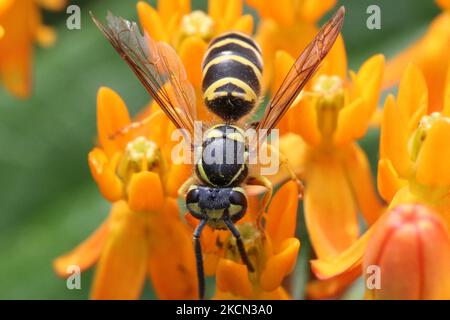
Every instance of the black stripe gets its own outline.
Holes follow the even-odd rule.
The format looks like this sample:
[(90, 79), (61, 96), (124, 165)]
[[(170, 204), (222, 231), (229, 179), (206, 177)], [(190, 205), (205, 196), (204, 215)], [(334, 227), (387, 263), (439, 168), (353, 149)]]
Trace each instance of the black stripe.
[(220, 92), (224, 91), (225, 92), (232, 92), (245, 93), (245, 90), (238, 86), (232, 83), (228, 83), (224, 85), (217, 88), (216, 91)]
[(254, 48), (260, 53), (261, 53), (261, 51), (259, 47), (252, 38), (246, 35), (238, 33), (233, 32), (217, 37), (211, 41), (209, 47), (222, 40), (231, 38), (232, 39), (237, 39), (245, 42), (250, 45)]
[(259, 96), (260, 90), (260, 83), (256, 74), (251, 66), (243, 64), (238, 61), (229, 59), (231, 60), (225, 60), (219, 63), (211, 65), (203, 79), (202, 88), (204, 93), (208, 87), (218, 80), (223, 78), (228, 77), (236, 78), (244, 82)]
[(202, 69), (212, 60), (217, 57), (223, 55), (237, 55), (242, 57), (248, 60), (258, 68), (262, 73), (263, 67), (260, 59), (254, 51), (248, 48), (243, 47), (236, 43), (228, 43), (228, 44), (212, 49), (209, 53), (204, 59), (202, 65)]

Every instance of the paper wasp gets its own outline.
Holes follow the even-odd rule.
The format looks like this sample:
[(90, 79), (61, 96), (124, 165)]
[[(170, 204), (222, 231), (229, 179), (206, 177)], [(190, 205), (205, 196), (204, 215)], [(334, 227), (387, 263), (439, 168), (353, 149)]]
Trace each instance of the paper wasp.
[[(200, 236), (205, 224), (217, 229), (229, 229), (235, 238), (240, 255), (251, 273), (254, 269), (248, 258), (239, 232), (234, 224), (245, 214), (247, 206), (247, 197), (242, 185), (247, 184), (259, 184), (268, 188), (269, 200), (272, 190), (270, 183), (262, 176), (251, 176), (247, 159), (249, 146), (242, 128), (250, 125), (245, 120), (258, 103), (261, 90), (262, 60), (259, 46), (248, 36), (235, 32), (230, 32), (212, 40), (205, 55), (202, 67), (203, 73), (203, 94), (206, 107), (224, 121), (207, 129), (200, 147), (201, 157), (195, 164), (195, 174), (181, 189), (186, 190), (186, 205), (190, 213), (200, 221), (194, 233), (194, 241), (197, 264), (200, 298), (204, 298), (204, 275)], [(108, 14), (107, 25), (103, 25), (92, 15), (93, 20), (120, 55), (126, 62), (153, 98), (178, 129), (182, 129), (192, 135), (194, 131), (195, 109), (195, 99), (193, 87), (187, 79), (186, 72), (175, 51), (166, 43), (156, 41), (147, 36), (142, 36), (136, 23)], [(278, 90), (269, 102), (261, 119), (254, 127), (266, 135), (274, 128), (292, 104), (332, 47), (342, 27), (345, 11), (342, 6), (322, 28), (297, 59)], [(224, 155), (233, 151), (233, 161), (222, 163), (204, 161), (208, 147), (222, 151)]]

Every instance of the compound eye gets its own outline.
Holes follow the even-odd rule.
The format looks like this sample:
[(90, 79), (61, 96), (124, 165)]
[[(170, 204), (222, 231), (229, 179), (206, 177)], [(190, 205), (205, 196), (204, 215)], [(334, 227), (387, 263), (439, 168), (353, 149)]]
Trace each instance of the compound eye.
[(196, 203), (198, 202), (200, 197), (200, 193), (198, 189), (192, 189), (187, 193), (186, 198), (186, 202), (187, 204), (192, 203)]
[(246, 197), (244, 193), (240, 191), (232, 190), (230, 193), (230, 195), (229, 200), (231, 204), (238, 205), (244, 207), (246, 207), (247, 203), (247, 201)]
[(202, 211), (200, 207), (199, 206), (200, 190), (196, 188), (192, 189), (187, 193), (186, 198), (186, 205), (191, 215), (198, 219), (202, 218)]

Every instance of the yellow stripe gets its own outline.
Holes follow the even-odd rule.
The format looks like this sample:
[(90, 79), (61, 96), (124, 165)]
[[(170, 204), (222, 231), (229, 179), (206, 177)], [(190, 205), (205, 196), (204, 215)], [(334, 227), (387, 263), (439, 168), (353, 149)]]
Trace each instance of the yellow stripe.
[(208, 184), (217, 187), (217, 185), (211, 182), (205, 172), (203, 167), (202, 160), (203, 159), (200, 159), (197, 164), (197, 167), (200, 173), (201, 178), (203, 178), (207, 183)]
[(204, 93), (204, 97), (208, 100), (212, 100), (218, 96), (225, 95), (229, 92), (213, 92), (218, 88), (228, 83), (231, 83), (239, 87), (245, 91), (244, 94), (236, 92), (231, 93), (236, 96), (241, 96), (244, 100), (249, 101), (257, 101), (257, 96), (253, 89), (247, 84), (241, 80), (236, 78), (229, 77), (225, 77), (216, 81), (209, 86)]
[(244, 137), (239, 133), (237, 132), (233, 132), (235, 133), (231, 133), (226, 136), (226, 138), (237, 142), (245, 143)]
[(252, 41), (259, 50), (260, 53), (261, 51), (261, 49), (258, 43), (251, 37), (247, 34), (239, 31), (230, 31), (221, 34), (220, 37), (224, 37), (229, 36), (235, 34), (239, 35)]
[(211, 66), (227, 60), (233, 60), (241, 63), (245, 65), (250, 66), (253, 70), (258, 79), (259, 83), (260, 81), (261, 83), (262, 75), (259, 69), (249, 60), (241, 56), (237, 55), (222, 55), (217, 57), (212, 60), (204, 67), (203, 72), (203, 76), (205, 76), (208, 70)]
[(262, 65), (262, 61), (261, 54), (252, 46), (244, 41), (238, 39), (232, 38), (227, 38), (212, 44), (214, 45), (210, 46), (204, 56), (204, 57), (208, 57), (209, 53), (214, 49), (225, 45), (231, 43), (235, 43), (241, 46), (242, 47), (247, 48), (253, 51), (258, 59), (261, 65)]

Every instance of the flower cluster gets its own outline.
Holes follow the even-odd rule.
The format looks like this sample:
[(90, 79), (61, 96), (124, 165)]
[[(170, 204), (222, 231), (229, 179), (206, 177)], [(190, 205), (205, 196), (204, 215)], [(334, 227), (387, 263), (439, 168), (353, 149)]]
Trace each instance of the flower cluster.
[[(344, 41), (340, 36), (315, 76), (311, 78), (280, 123), (280, 150), (289, 162), (289, 172), (280, 167), (279, 174), (268, 178), (278, 187), (265, 213), (261, 210), (260, 190), (246, 186), (248, 197), (247, 214), (236, 224), (254, 270), (250, 270), (242, 261), (236, 239), (227, 231), (205, 228), (201, 237), (205, 274), (216, 277), (215, 299), (288, 299), (293, 297), (286, 283), (295, 267), (300, 248), (298, 230), (298, 194), (296, 182), (285, 182), (293, 171), (305, 184), (303, 209), (306, 228), (314, 253), (311, 257), (311, 268), (315, 277), (310, 277), (305, 291), (309, 298), (337, 297), (362, 273), (367, 281), (366, 299), (395, 299), (410, 298), (437, 299), (449, 297), (450, 236), (450, 71), (446, 55), (450, 35), (448, 1), (440, 0), (440, 4), (445, 11), (437, 18), (424, 38), (401, 55), (387, 62), (381, 54), (369, 57), (356, 72), (348, 69)], [(197, 281), (192, 233), (198, 222), (188, 215), (182, 219), (185, 208), (177, 203), (177, 191), (193, 172), (188, 165), (172, 163), (170, 153), (174, 145), (169, 136), (175, 128), (154, 102), (138, 118), (141, 122), (132, 122), (124, 102), (112, 89), (101, 88), (98, 93), (97, 110), (98, 144), (89, 154), (88, 160), (92, 175), (102, 195), (112, 203), (111, 214), (95, 233), (72, 252), (55, 260), (54, 267), (59, 275), (66, 276), (66, 267), (75, 264), (85, 269), (97, 263), (91, 298), (139, 298), (145, 278), (149, 276), (158, 297), (164, 299), (197, 298)], [(267, 96), (273, 95), (301, 51), (317, 32), (317, 22), (337, 1), (287, 0), (281, 2), (248, 0), (248, 5), (256, 9), (260, 19), (256, 28), (252, 16), (244, 13), (243, 0), (208, 0), (208, 11), (192, 11), (189, 0), (158, 1), (157, 9), (142, 1), (136, 5), (142, 28), (155, 40), (167, 42), (176, 50), (195, 89), (199, 119), (211, 119), (202, 103), (201, 84), (201, 63), (209, 41), (224, 32), (234, 30), (254, 35), (261, 47), (264, 63), (263, 89)], [(390, 95), (385, 99), (381, 119), (377, 188), (373, 178), (367, 156), (358, 142), (366, 133), (380, 103), (381, 89), (400, 81), (397, 97)], [(381, 272), (381, 282), (366, 273), (369, 269)]]
[(41, 46), (50, 46), (54, 41), (56, 36), (52, 28), (45, 26), (42, 22), (42, 15), (40, 11), (40, 7), (50, 10), (60, 10), (65, 6), (66, 0), (46, 0), (42, 1), (32, 0), (10, 0), (8, 1), (0, 1), (0, 73), (1, 81), (8, 91), (18, 97), (28, 97), (31, 93), (33, 48), (33, 44), (36, 40)]

